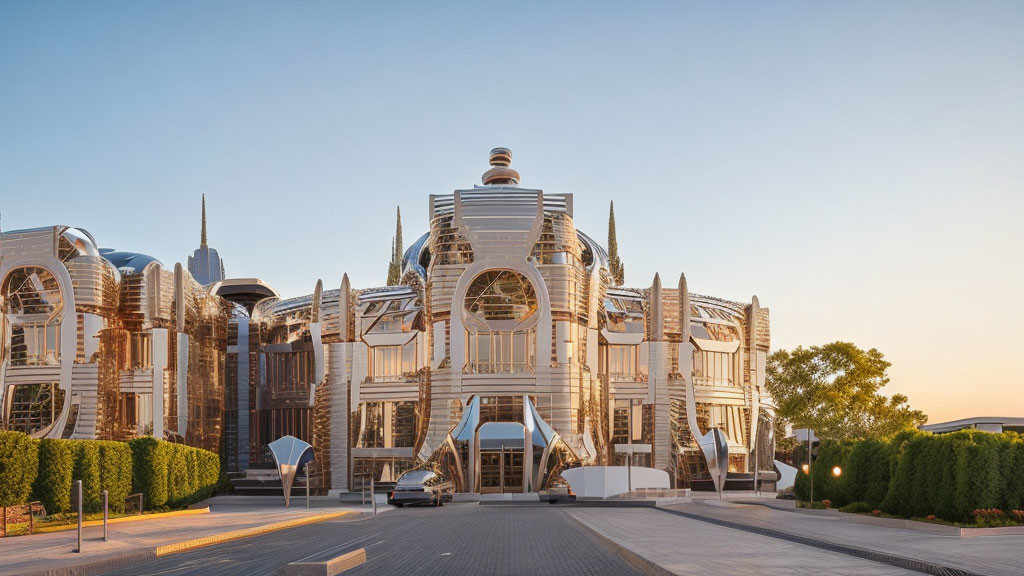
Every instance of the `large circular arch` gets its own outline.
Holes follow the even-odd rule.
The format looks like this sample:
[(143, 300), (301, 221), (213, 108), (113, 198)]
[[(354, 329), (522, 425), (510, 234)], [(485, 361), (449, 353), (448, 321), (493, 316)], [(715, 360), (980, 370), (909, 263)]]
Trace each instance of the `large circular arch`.
[(539, 376), (548, 373), (550, 365), (551, 335), (552, 322), (549, 296), (545, 281), (537, 268), (526, 261), (505, 261), (484, 260), (474, 262), (467, 267), (459, 279), (453, 295), (450, 334), (450, 353), (452, 369), (460, 371), (466, 362), (464, 333), (466, 329), (462, 311), (464, 307), (468, 290), (472, 282), (483, 273), (489, 270), (510, 270), (522, 275), (530, 282), (536, 295), (538, 306), (536, 323), (531, 326), (535, 329), (535, 343), (538, 356), (535, 372)]
[[(9, 258), (0, 267), (0, 286), (6, 285), (9, 275), (15, 270), (27, 267), (44, 269), (56, 279), (63, 299), (63, 310), (60, 322), (61, 328), (59, 385), (64, 393), (63, 404), (59, 414), (53, 423), (43, 430), (32, 435), (36, 437), (59, 437), (67, 422), (72, 402), (72, 373), (77, 347), (77, 319), (74, 289), (70, 274), (65, 266), (55, 258), (27, 258), (21, 259)], [(9, 366), (10, 359), (6, 357), (0, 367), (0, 390), (6, 390), (5, 376)], [(4, 397), (2, 409), (6, 420), (8, 399)]]

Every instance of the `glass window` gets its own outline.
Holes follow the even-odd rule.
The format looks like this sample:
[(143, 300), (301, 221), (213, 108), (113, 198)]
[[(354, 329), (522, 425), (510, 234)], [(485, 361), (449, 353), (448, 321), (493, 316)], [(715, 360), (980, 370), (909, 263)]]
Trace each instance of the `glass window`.
[(467, 312), (485, 323), (489, 321), (512, 321), (521, 322), (529, 318), (537, 311), (538, 301), (532, 285), (523, 275), (511, 270), (490, 270), (481, 274), (474, 279), (467, 290), (465, 301), (465, 308)]
[(392, 447), (413, 447), (415, 442), (416, 422), (415, 411), (416, 403), (411, 401), (393, 402), (392, 415)]
[(636, 377), (637, 371), (637, 365), (638, 345), (607, 345), (608, 363), (607, 367), (609, 376), (613, 378), (627, 378), (632, 379)]
[(696, 380), (699, 384), (721, 386), (728, 386), (734, 384), (733, 354), (720, 352), (701, 351), (700, 356), (701, 361), (699, 365), (695, 366)]
[(56, 420), (62, 410), (64, 401), (64, 392), (56, 382), (36, 384), (22, 384), (10, 386), (8, 390), (11, 397), (7, 422), (7, 428), (28, 434), (32, 434), (44, 430)]

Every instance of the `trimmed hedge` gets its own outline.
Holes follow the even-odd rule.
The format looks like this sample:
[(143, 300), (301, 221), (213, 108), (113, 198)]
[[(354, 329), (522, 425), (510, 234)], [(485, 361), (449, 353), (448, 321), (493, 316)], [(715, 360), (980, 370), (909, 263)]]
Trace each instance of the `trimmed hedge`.
[(71, 497), (74, 468), (75, 449), (72, 441), (56, 439), (41, 439), (39, 443), (39, 465), (32, 492), (34, 499), (41, 501), (49, 515), (71, 510)]
[(151, 437), (142, 437), (129, 442), (133, 457), (133, 484), (135, 491), (143, 493), (145, 509), (151, 509), (166, 506), (184, 506), (204, 499), (213, 494), (220, 474), (220, 460), (217, 454), (190, 446), (159, 441)]
[(74, 457), (74, 467), (71, 481), (82, 480), (82, 488), (83, 508), (84, 512), (94, 512), (102, 509), (100, 471), (100, 466), (99, 462), (100, 454), (99, 446), (92, 442), (75, 442), (72, 446), (75, 452)]
[(166, 505), (168, 500), (168, 457), (173, 445), (165, 442), (161, 442), (150, 436), (130, 440), (129, 445), (132, 452), (133, 491), (142, 493), (144, 506), (149, 509)]
[(11, 506), (25, 503), (29, 500), (33, 482), (37, 475), (38, 465), (38, 442), (25, 434), (13, 431), (0, 431), (0, 506)]
[[(835, 507), (862, 502), (893, 514), (909, 517), (924, 517), (931, 515), (953, 522), (971, 522), (973, 510), (995, 508), (1005, 510), (1021, 509), (1024, 498), (1024, 439), (1012, 432), (997, 434), (970, 430), (938, 435), (915, 431), (904, 432), (888, 439), (870, 438), (851, 443), (822, 442), (813, 466), (815, 500), (830, 499)], [(797, 496), (803, 500), (809, 499), (810, 479), (799, 473), (796, 485)], [(842, 466), (842, 476), (836, 479), (830, 471), (834, 465)]]
[(124, 510), (125, 500), (132, 490), (132, 471), (133, 467), (132, 452), (128, 444), (123, 442), (109, 441), (96, 441), (100, 454), (100, 480), (102, 487), (108, 491), (108, 501), (110, 509), (120, 512)]
[(43, 503), (49, 515), (72, 511), (71, 500), (74, 480), (83, 480), (83, 509), (88, 512), (101, 510), (102, 504), (102, 491), (107, 490), (110, 509), (117, 511), (123, 510), (125, 499), (133, 490), (143, 493), (146, 510), (168, 505), (183, 506), (205, 499), (214, 493), (220, 476), (220, 462), (218, 454), (192, 447), (155, 440), (151, 437), (138, 438), (129, 442), (51, 439), (35, 440), (20, 432), (0, 431), (0, 506), (13, 506), (37, 499)]

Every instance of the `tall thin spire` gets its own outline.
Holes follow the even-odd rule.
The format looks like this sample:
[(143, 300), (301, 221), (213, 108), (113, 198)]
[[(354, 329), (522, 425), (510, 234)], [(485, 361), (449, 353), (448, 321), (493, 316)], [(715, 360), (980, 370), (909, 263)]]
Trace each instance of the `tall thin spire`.
[(201, 237), (201, 243), (200, 248), (207, 248), (207, 229), (206, 218), (205, 197), (205, 193), (202, 196), (202, 214)]

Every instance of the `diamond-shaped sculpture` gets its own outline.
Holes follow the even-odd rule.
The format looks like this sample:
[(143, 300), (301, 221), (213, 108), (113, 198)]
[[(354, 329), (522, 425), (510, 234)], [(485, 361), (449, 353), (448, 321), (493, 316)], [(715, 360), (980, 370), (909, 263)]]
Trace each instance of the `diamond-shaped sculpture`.
[(291, 489), (298, 471), (305, 465), (314, 460), (312, 445), (290, 435), (286, 435), (268, 445), (279, 472), (283, 489), (286, 508), (289, 506)]

